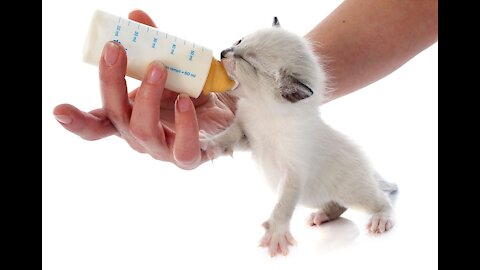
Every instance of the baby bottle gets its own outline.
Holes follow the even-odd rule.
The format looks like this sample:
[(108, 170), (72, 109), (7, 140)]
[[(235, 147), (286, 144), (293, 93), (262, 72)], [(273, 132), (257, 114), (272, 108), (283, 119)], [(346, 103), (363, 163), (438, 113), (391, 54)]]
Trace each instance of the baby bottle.
[(183, 93), (195, 98), (199, 97), (201, 93), (206, 94), (210, 92), (223, 92), (229, 90), (234, 86), (234, 82), (228, 76), (222, 64), (214, 58), (211, 50), (202, 46), (160, 31), (152, 27), (127, 19), (116, 16), (97, 10), (93, 16), (83, 51), (84, 61), (90, 64), (98, 65), (104, 45), (109, 41), (114, 41), (119, 43), (125, 48), (127, 56), (127, 76), (141, 80), (143, 79), (148, 65), (154, 60), (160, 60), (166, 67), (168, 74), (165, 88), (179, 93)]

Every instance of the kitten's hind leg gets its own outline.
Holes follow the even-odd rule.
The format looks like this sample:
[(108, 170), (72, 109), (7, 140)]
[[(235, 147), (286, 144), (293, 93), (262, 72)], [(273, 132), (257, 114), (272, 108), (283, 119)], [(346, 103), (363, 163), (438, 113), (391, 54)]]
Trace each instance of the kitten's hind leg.
[(389, 230), (393, 227), (393, 220), (390, 214), (389, 213), (379, 212), (380, 213), (375, 213), (371, 218), (368, 224), (367, 223), (367, 228), (370, 232), (375, 233), (383, 233)]
[(390, 202), (386, 194), (379, 190), (378, 192), (374, 193), (375, 194), (361, 205), (366, 208), (369, 212), (373, 213), (372, 217), (367, 225), (368, 230), (373, 233), (383, 233), (389, 230), (393, 227), (392, 207)]
[(327, 203), (316, 212), (311, 214), (307, 221), (310, 226), (314, 226), (319, 225), (326, 222), (337, 219), (343, 213), (348, 209), (344, 207), (333, 201)]

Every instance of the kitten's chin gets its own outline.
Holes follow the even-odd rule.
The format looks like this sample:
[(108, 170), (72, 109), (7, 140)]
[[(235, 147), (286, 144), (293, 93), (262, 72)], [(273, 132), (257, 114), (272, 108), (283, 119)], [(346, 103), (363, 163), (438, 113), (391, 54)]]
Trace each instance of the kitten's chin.
[(232, 87), (230, 91), (232, 91), (236, 89), (240, 86), (240, 82), (238, 80), (229, 70), (230, 69), (226, 69), (227, 74), (229, 78), (235, 82), (234, 86)]
[(238, 98), (246, 98), (245, 90), (243, 86), (240, 82), (236, 81), (234, 82), (236, 83), (235, 86), (228, 92), (233, 96), (234, 96)]
[(237, 80), (230, 78), (233, 80), (234, 80), (235, 84), (231, 89), (230, 91), (234, 91), (236, 89), (240, 86), (240, 84)]

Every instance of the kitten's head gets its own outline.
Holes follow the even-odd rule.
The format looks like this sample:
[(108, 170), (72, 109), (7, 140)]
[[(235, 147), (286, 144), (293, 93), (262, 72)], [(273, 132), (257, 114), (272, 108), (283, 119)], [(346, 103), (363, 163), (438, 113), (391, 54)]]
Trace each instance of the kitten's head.
[(272, 27), (255, 32), (239, 40), (231, 47), (221, 52), (221, 59), (230, 77), (236, 81), (239, 89), (232, 92), (240, 96), (247, 97), (272, 96), (277, 101), (295, 103), (301, 100), (306, 99), (314, 95), (318, 98), (323, 97), (325, 89), (325, 75), (319, 64), (315, 55), (306, 40), (281, 28), (278, 20), (275, 16)]

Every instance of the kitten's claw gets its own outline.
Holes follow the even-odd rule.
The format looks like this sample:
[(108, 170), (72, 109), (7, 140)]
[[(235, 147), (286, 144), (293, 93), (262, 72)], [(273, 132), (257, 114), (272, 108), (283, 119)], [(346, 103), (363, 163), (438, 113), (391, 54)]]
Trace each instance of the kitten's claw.
[(378, 233), (383, 233), (389, 230), (393, 227), (393, 221), (389, 215), (387, 215), (380, 213), (376, 213), (378, 214), (374, 214), (367, 225), (367, 228), (370, 232), (380, 234)]
[(288, 255), (288, 245), (296, 245), (296, 241), (293, 237), (288, 230), (272, 229), (267, 221), (261, 225), (266, 229), (265, 234), (260, 241), (259, 246), (268, 248), (269, 255), (272, 257), (276, 256), (277, 254), (281, 254), (285, 256)]
[(311, 226), (315, 226), (320, 225), (323, 223), (330, 221), (330, 218), (322, 211), (318, 211), (316, 212), (311, 214), (307, 221), (307, 223)]

